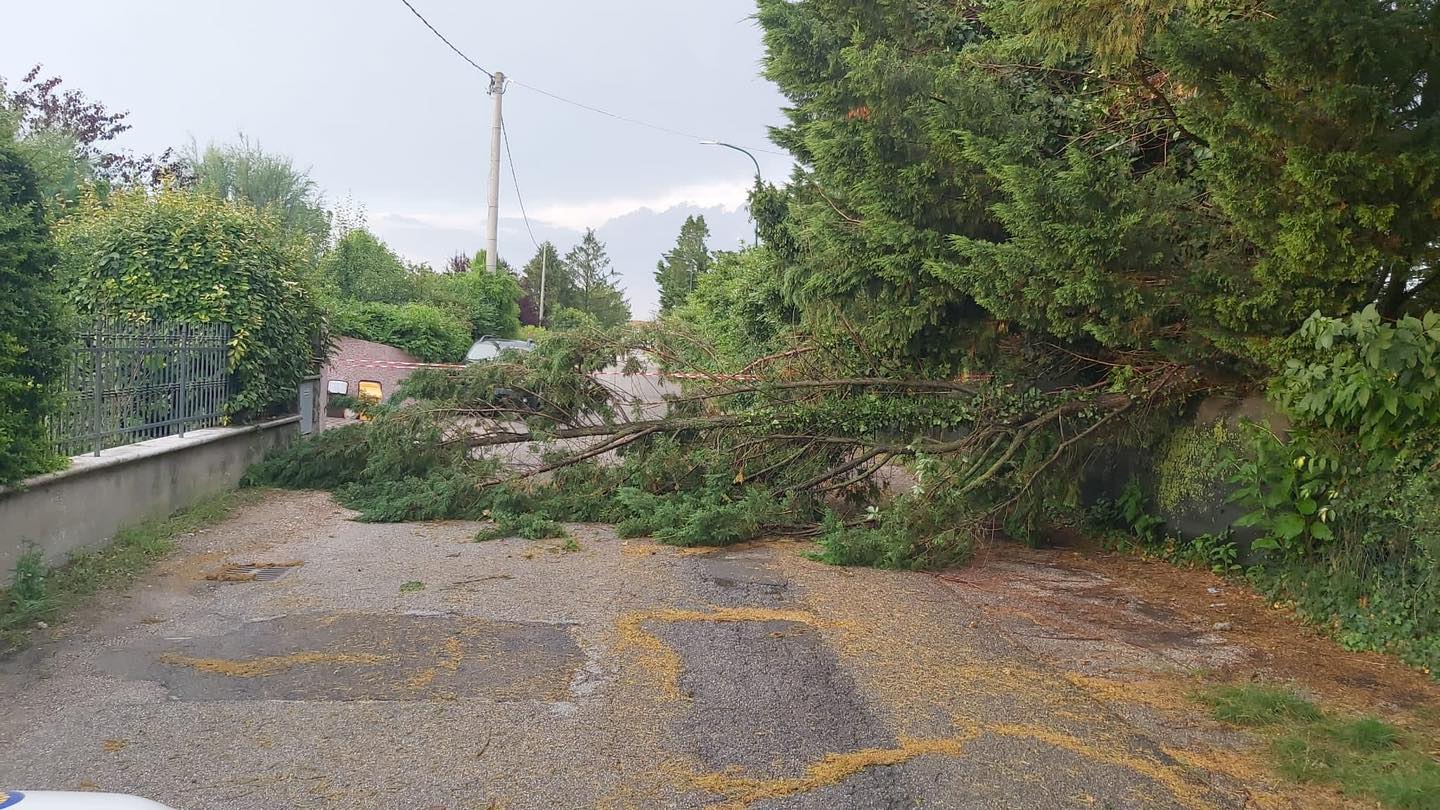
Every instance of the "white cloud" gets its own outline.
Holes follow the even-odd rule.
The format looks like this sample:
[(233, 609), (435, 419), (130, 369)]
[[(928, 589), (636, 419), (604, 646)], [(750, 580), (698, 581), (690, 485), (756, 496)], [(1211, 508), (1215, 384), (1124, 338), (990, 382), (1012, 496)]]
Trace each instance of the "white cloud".
[(532, 218), (548, 225), (579, 231), (589, 228), (599, 228), (620, 217), (641, 211), (662, 212), (678, 207), (721, 208), (728, 212), (737, 211), (745, 205), (751, 185), (749, 179), (680, 186), (645, 197), (612, 197), (574, 203), (544, 204), (532, 210)]
[(471, 231), (483, 234), (486, 222), (486, 209), (456, 207), (439, 211), (429, 211), (413, 210), (372, 212), (367, 215), (368, 224), (376, 230), (397, 228), (420, 229), (434, 229), (452, 231)]
[[(534, 223), (579, 232), (589, 228), (599, 228), (623, 216), (644, 211), (659, 213), (679, 207), (719, 208), (730, 214), (745, 207), (751, 186), (751, 180), (738, 180), (691, 184), (661, 190), (649, 195), (600, 198), (579, 201), (532, 204), (528, 212)], [(438, 210), (417, 210), (395, 205), (391, 210), (374, 211), (368, 215), (368, 221), (378, 230), (405, 229), (435, 229), (484, 233), (486, 214), (485, 207), (455, 207)], [(501, 221), (520, 222), (521, 218), (513, 208), (502, 211)]]

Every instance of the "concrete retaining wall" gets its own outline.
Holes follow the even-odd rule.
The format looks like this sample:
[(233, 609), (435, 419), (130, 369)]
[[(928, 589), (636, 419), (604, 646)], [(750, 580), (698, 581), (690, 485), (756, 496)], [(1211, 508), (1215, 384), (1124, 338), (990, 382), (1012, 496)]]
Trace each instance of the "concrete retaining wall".
[(27, 480), (20, 488), (0, 488), (0, 573), (7, 577), (20, 556), (31, 546), (41, 548), (49, 565), (61, 564), (77, 551), (98, 548), (108, 543), (119, 529), (173, 513), (204, 498), (235, 487), (248, 467), (271, 449), (289, 444), (299, 436), (300, 416), (292, 416), (252, 426), (206, 429), (105, 450), (100, 456), (76, 456), (69, 469)]

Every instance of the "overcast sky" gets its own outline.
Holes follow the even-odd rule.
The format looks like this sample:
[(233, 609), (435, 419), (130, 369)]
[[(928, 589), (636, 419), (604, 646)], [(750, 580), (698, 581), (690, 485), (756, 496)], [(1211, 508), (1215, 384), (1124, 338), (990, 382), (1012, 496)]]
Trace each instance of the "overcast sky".
[[(132, 112), (123, 145), (144, 153), (187, 143), (231, 140), (241, 131), (268, 149), (289, 154), (317, 180), (332, 203), (350, 197), (367, 210), (370, 227), (408, 259), (438, 264), (453, 253), (483, 248), (490, 110), (486, 78), (450, 51), (397, 0), (136, 0), (55, 0), (9, 1), (0, 30), (0, 74), (13, 81), (36, 63), (109, 107)], [(559, 95), (674, 130), (778, 152), (767, 140), (767, 126), (782, 123), (782, 97), (759, 73), (763, 50), (751, 0), (526, 0), (517, 3), (410, 0), (441, 32), (482, 66)], [(752, 234), (743, 202), (754, 168), (744, 155), (568, 106), (522, 86), (512, 84), (503, 101), (516, 169), (536, 238), (555, 240), (563, 253), (589, 225), (606, 241), (638, 318), (653, 312), (657, 299), (651, 272), (688, 213), (704, 213), (712, 229), (711, 247), (732, 248)], [(500, 254), (518, 266), (534, 253), (508, 173), (503, 177)], [(789, 157), (755, 151), (766, 179), (781, 181), (789, 172)]]

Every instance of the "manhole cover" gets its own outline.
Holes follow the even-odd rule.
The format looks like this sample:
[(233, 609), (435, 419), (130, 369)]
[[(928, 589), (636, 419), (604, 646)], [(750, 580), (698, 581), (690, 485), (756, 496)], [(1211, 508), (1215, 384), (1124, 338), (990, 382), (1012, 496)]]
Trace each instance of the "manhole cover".
[(218, 571), (206, 575), (205, 580), (223, 582), (269, 582), (277, 580), (304, 563), (297, 561), (284, 563), (227, 564)]

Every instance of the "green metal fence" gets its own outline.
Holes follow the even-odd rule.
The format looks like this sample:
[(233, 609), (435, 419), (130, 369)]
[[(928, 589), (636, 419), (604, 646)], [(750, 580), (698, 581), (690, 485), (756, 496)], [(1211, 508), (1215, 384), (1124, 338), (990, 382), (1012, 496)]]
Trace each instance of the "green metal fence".
[(81, 332), (71, 351), (65, 375), (61, 410), (49, 421), (54, 448), (63, 455), (98, 454), (104, 449), (220, 424), (233, 389), (228, 369), (229, 327), (222, 324), (187, 325), (110, 319), (98, 321)]

